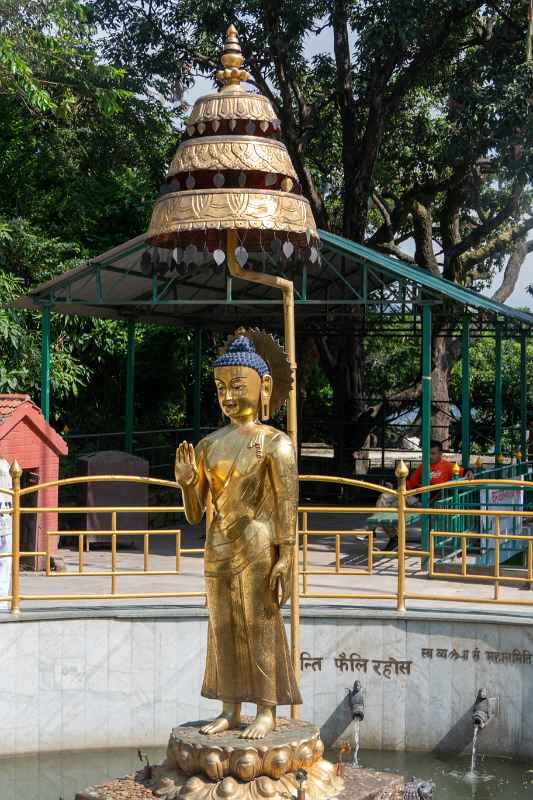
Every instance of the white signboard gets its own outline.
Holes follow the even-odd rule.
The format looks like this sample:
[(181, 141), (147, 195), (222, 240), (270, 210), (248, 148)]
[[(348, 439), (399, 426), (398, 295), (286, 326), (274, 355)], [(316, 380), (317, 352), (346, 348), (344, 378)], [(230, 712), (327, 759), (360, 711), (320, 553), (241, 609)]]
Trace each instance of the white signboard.
[[(518, 511), (523, 509), (524, 497), (524, 490), (504, 487), (495, 487), (481, 491), (481, 507), (490, 510), (504, 511), (509, 510)], [(522, 534), (522, 517), (501, 515), (500, 520), (500, 534)], [(501, 542), (500, 547), (500, 562), (505, 562), (513, 553), (523, 550), (527, 545), (524, 541), (508, 539)], [(491, 538), (484, 540), (486, 552), (484, 563), (488, 565), (494, 564), (495, 539)], [(481, 520), (482, 532), (495, 534), (495, 517), (483, 516)]]
[[(5, 511), (12, 509), (12, 496), (0, 491), (0, 554), (12, 552), (12, 515)], [(11, 581), (12, 557), (4, 557), (0, 559), (0, 598), (9, 595), (11, 590)], [(10, 467), (7, 460), (0, 458), (0, 489), (12, 489), (12, 479), (9, 471)], [(9, 607), (9, 602), (5, 601), (0, 601), (0, 611)]]

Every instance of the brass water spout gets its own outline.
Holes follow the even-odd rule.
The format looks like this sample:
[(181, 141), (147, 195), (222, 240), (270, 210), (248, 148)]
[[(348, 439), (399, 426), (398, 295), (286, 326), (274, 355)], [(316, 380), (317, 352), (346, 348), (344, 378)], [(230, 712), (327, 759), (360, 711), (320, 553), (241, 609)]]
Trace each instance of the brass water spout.
[(362, 721), (364, 718), (364, 700), (362, 686), (360, 681), (356, 680), (352, 689), (348, 691), (348, 697), (353, 720), (357, 720)]
[(480, 729), (483, 729), (493, 717), (497, 715), (498, 709), (498, 698), (495, 697), (489, 698), (487, 689), (483, 688), (478, 691), (472, 713), (472, 720), (474, 725)]

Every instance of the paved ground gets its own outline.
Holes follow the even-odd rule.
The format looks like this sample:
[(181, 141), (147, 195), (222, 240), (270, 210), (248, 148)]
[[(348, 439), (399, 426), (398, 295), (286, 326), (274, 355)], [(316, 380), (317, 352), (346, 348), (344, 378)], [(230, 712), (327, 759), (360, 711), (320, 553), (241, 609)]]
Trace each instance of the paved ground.
[[(308, 599), (302, 598), (302, 603), (333, 603), (375, 606), (395, 608), (395, 595), (397, 584), (397, 560), (388, 556), (375, 556), (373, 575), (355, 574), (346, 575), (324, 574), (309, 576), (307, 585)], [(118, 576), (116, 582), (117, 602), (139, 604), (143, 600), (123, 598), (120, 594), (143, 593), (190, 593), (180, 598), (149, 598), (150, 604), (204, 603), (203, 597), (193, 594), (203, 592), (203, 567), (201, 555), (182, 555), (180, 574), (144, 576), (142, 543), (135, 550), (119, 549), (117, 565), (120, 570), (139, 574)], [(74, 603), (81, 606), (93, 605), (98, 599), (56, 600), (55, 596), (62, 594), (81, 594), (90, 595), (110, 592), (111, 576), (72, 575), (78, 568), (78, 549), (63, 549), (58, 553), (64, 560), (67, 571), (49, 576), (30, 573), (21, 575), (21, 594), (39, 595), (39, 599), (22, 601), (22, 609), (62, 605), (71, 607)], [(473, 609), (484, 600), (494, 600), (494, 587), (481, 580), (428, 579), (422, 570), (420, 557), (409, 557), (407, 564), (407, 593), (424, 595), (424, 599), (407, 600), (408, 608), (433, 608), (437, 605), (450, 610)], [(312, 527), (319, 530), (354, 530), (353, 536), (341, 536), (340, 570), (367, 570), (367, 540), (356, 533), (367, 528), (365, 515), (348, 517), (344, 515), (335, 519), (317, 514), (312, 521)], [(533, 593), (529, 584), (524, 582), (502, 587), (500, 593), (501, 604), (484, 606), (486, 610), (514, 610), (533, 614)], [(151, 540), (149, 570), (172, 572), (175, 568), (175, 537), (154, 535)], [(335, 572), (334, 536), (310, 537), (309, 568)], [(109, 572), (111, 564), (110, 550), (92, 550), (84, 554), (84, 571)], [(182, 523), (182, 546), (186, 548), (203, 547), (202, 531)], [(384, 549), (388, 537), (383, 535), (375, 541), (375, 549)], [(369, 595), (364, 599), (345, 595)], [(437, 602), (447, 596), (449, 601)], [(418, 546), (414, 540), (409, 546)], [(327, 595), (321, 599), (317, 594)]]

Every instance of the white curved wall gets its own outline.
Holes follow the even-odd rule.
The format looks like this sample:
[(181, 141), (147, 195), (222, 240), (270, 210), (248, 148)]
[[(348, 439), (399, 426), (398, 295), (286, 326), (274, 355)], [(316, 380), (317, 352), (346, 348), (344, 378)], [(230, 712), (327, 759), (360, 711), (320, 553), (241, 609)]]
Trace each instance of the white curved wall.
[[(530, 663), (526, 652), (533, 654), (533, 636), (530, 617), (412, 612), (402, 615), (387, 611), (305, 606), (302, 610), (301, 649), (319, 662), (305, 662), (301, 683), (304, 699), (301, 717), (318, 723), (328, 744), (350, 736), (346, 689), (358, 678), (365, 690), (366, 716), (361, 728), (361, 747), (460, 751), (471, 744), (471, 709), (477, 689), (484, 686), (500, 699), (500, 714), (480, 735), (481, 752), (533, 756), (533, 656)], [(67, 611), (59, 610), (25, 613), (15, 620), (0, 612), (0, 755), (41, 751), (165, 744), (171, 727), (191, 719), (204, 718), (217, 712), (219, 704), (200, 698), (207, 629), (206, 609), (185, 606), (163, 609), (154, 607)]]

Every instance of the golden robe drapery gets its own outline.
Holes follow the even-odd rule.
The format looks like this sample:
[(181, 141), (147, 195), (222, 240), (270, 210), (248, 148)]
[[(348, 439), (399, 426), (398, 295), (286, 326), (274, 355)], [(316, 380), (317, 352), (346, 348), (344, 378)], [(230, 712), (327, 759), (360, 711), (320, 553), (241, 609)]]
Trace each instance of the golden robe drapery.
[(207, 531), (205, 554), (205, 570), (209, 625), (206, 665), (202, 695), (232, 703), (245, 702), (274, 705), (301, 703), (301, 697), (295, 680), (283, 622), (277, 598), (269, 588), (269, 578), (281, 544), (293, 544), (296, 531), (298, 495), (298, 478), (294, 449), (288, 436), (270, 426), (254, 423), (243, 428), (230, 425), (208, 436), (199, 443), (196, 455), (200, 485), (209, 484), (215, 513)]

